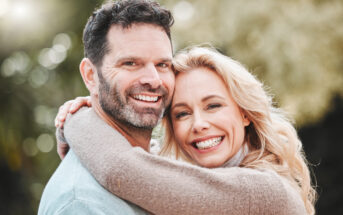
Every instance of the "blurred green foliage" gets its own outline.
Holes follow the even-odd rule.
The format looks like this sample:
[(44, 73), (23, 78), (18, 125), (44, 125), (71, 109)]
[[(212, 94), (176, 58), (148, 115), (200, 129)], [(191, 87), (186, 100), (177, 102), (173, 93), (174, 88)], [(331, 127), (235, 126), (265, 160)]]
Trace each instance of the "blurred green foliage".
[[(60, 162), (56, 152), (54, 130), (54, 118), (60, 105), (65, 101), (74, 97), (88, 94), (79, 75), (78, 66), (83, 54), (81, 37), (83, 27), (94, 8), (100, 6), (103, 0), (0, 0), (0, 117), (0, 147), (1, 199), (0, 214), (36, 214), (42, 189)], [(269, 91), (275, 95), (275, 101), (295, 118), (298, 126), (306, 126), (317, 123), (331, 110), (333, 97), (343, 98), (343, 2), (339, 0), (290, 0), (286, 1), (264, 0), (200, 0), (179, 1), (165, 0), (159, 2), (174, 13), (175, 24), (172, 30), (174, 49), (178, 50), (186, 46), (210, 42), (222, 52), (241, 62), (269, 87)]]

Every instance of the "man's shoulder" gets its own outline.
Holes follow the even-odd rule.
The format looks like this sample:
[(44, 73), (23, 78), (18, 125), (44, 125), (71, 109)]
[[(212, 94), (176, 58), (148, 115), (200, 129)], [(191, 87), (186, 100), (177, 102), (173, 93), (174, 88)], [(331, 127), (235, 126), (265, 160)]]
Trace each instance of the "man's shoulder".
[(132, 205), (110, 193), (99, 184), (96, 181), (92, 176), (82, 165), (78, 160), (74, 153), (71, 150), (61, 163), (52, 176), (46, 186), (42, 196), (39, 208), (39, 214), (72, 214), (73, 211), (85, 211), (88, 213), (92, 212), (92, 214), (120, 214), (115, 211), (127, 214), (138, 214), (132, 209)]
[(104, 204), (104, 202), (99, 201), (95, 201), (91, 199), (83, 199), (73, 198), (68, 201), (63, 202), (63, 204), (57, 203), (57, 205), (51, 205), (47, 207), (40, 207), (37, 215), (60, 215), (79, 214), (83, 214), (116, 215), (120, 215), (124, 214), (133, 215), (139, 215), (139, 214), (143, 215), (147, 214), (136, 206), (130, 206), (122, 200), (118, 200), (117, 202), (113, 202), (110, 204)]

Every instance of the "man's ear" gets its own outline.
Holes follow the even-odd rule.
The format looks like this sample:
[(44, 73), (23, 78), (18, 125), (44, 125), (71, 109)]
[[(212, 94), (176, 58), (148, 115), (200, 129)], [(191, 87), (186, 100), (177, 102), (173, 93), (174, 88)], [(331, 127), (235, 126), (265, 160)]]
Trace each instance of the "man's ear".
[(91, 95), (98, 95), (98, 82), (97, 69), (95, 65), (91, 62), (89, 58), (83, 58), (81, 62), (79, 67), (81, 75), (85, 84)]

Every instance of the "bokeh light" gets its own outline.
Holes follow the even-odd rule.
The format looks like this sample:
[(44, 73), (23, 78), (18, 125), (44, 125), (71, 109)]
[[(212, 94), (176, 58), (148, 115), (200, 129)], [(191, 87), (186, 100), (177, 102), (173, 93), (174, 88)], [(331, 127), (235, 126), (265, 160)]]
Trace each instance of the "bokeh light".
[(2, 15), (3, 16), (8, 12), (10, 4), (9, 0), (0, 0), (0, 19)]
[(37, 200), (39, 200), (43, 191), (44, 187), (45, 186), (41, 183), (37, 182), (36, 183), (32, 183), (30, 187), (31, 193), (32, 191), (33, 197)]
[(36, 141), (37, 145), (37, 147), (40, 151), (45, 153), (50, 152), (53, 148), (54, 144), (54, 140), (52, 136), (49, 134), (44, 133), (39, 136)]
[(32, 70), (29, 77), (29, 81), (30, 85), (34, 88), (37, 88), (42, 86), (48, 81), (49, 77), (49, 71), (46, 69), (42, 67), (37, 66), (37, 67)]
[(38, 9), (35, 7), (34, 1), (30, 0), (0, 0), (0, 17), (4, 18), (8, 21), (18, 24), (23, 23), (27, 23), (34, 20), (36, 17), (37, 11), (33, 11)]
[(178, 24), (185, 24), (181, 22), (190, 20), (193, 17), (194, 13), (194, 8), (192, 4), (190, 2), (186, 1), (181, 1), (177, 3), (176, 3), (174, 7), (173, 8), (173, 14), (177, 25)]
[(32, 15), (33, 11), (30, 4), (26, 1), (17, 2), (19, 1), (15, 2), (14, 2), (12, 6), (12, 10), (8, 13), (11, 14), (12, 18), (19, 20), (23, 20), (28, 18)]
[(14, 75), (17, 73), (23, 74), (27, 73), (30, 66), (30, 57), (23, 51), (17, 51), (19, 52), (14, 52), (11, 56), (4, 60), (1, 66), (1, 74), (5, 77), (9, 77)]
[(23, 146), (23, 150), (26, 155), (31, 157), (37, 155), (38, 151), (38, 150), (35, 139), (31, 138), (26, 138), (23, 143), (22, 148)]
[(35, 122), (43, 126), (54, 127), (54, 120), (55, 116), (57, 113), (57, 109), (55, 108), (50, 108), (44, 105), (40, 105), (34, 108), (34, 110)]
[(51, 70), (55, 69), (57, 66), (65, 60), (67, 56), (67, 52), (71, 47), (72, 43), (70, 38), (67, 34), (63, 33), (56, 35), (53, 41), (53, 46), (50, 48), (45, 48), (41, 50), (39, 55), (38, 58), (38, 62), (44, 67)]

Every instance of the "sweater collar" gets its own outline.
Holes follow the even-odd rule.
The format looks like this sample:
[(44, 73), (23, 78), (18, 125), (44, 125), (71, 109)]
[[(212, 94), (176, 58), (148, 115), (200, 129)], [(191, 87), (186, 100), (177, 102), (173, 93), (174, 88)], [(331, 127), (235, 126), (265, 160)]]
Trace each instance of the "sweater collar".
[(239, 165), (247, 154), (248, 154), (249, 151), (247, 143), (245, 141), (237, 153), (230, 159), (221, 166), (222, 167), (238, 167)]

